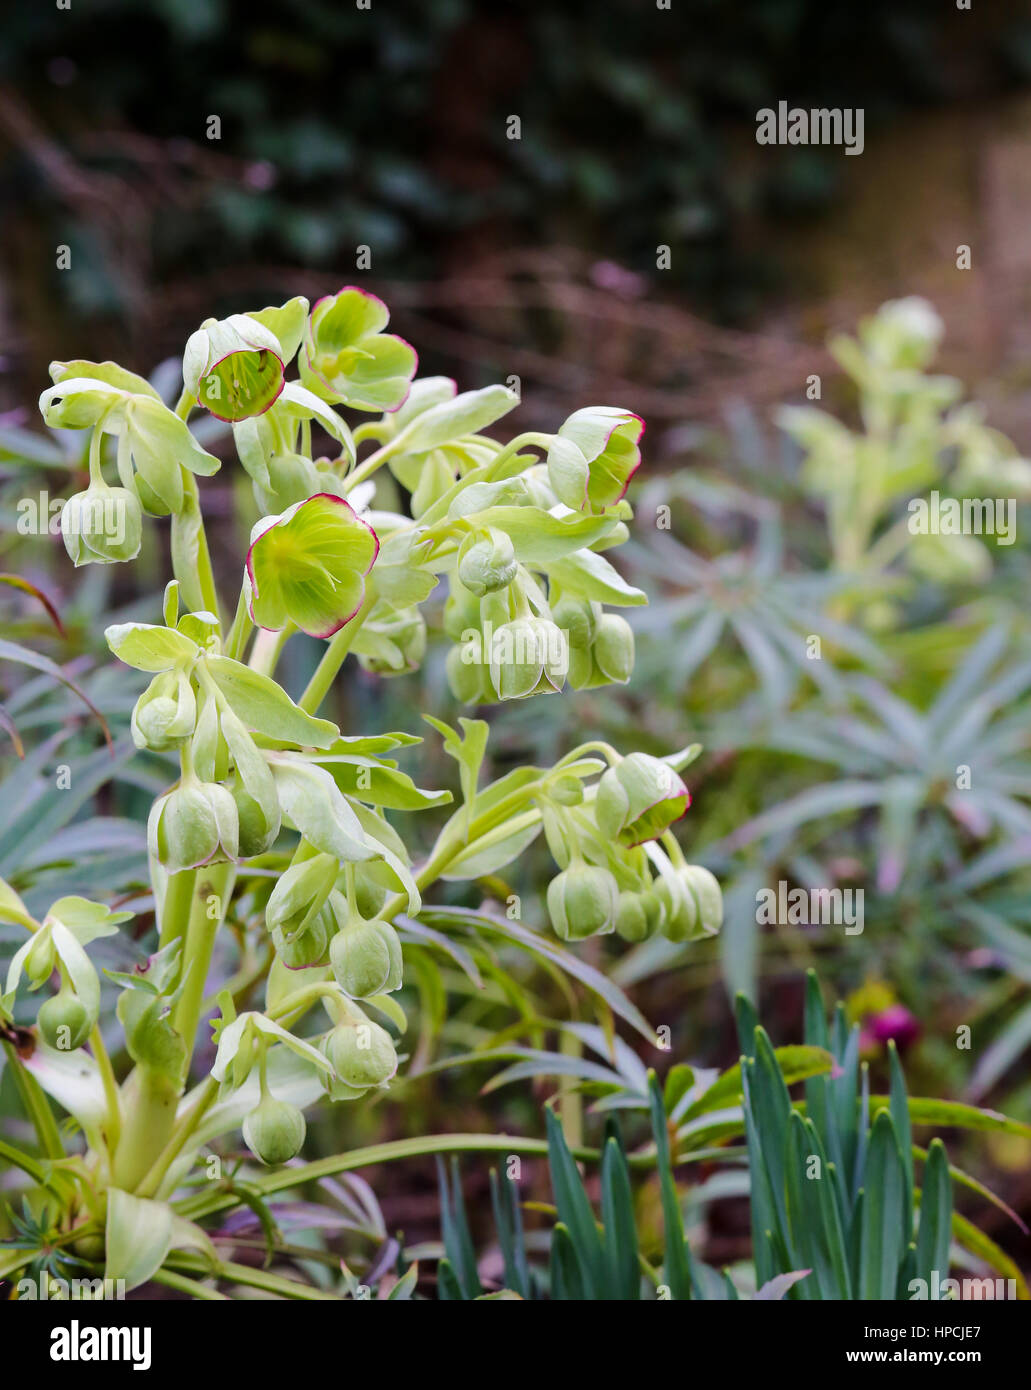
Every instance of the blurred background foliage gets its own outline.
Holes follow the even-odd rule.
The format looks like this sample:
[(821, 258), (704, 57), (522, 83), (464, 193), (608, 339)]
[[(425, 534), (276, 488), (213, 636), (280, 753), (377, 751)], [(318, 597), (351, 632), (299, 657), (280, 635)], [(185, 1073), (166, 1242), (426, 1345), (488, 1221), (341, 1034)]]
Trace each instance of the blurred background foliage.
[[(26, 752), (3, 746), (0, 867), (37, 910), (63, 891), (120, 898), (140, 911), (113, 967), (143, 954), (149, 929), (143, 817), (170, 774), (159, 758), (129, 757), (128, 717), (138, 689), (102, 645), (103, 622), (156, 618), (165, 535), (155, 526), (137, 567), (72, 571), (59, 541), (17, 535), (17, 502), (42, 490), (65, 497), (84, 461), (39, 427), (34, 404), (51, 357), (114, 357), (172, 394), (181, 343), (202, 317), (362, 282), (388, 299), (396, 328), (421, 349), (421, 373), (451, 372), (465, 389), (516, 373), (524, 393), (518, 428), (554, 428), (575, 407), (606, 398), (650, 420), (627, 566), (653, 602), (634, 614), (639, 663), (630, 687), (492, 709), (492, 776), (524, 761), (546, 764), (592, 733), (658, 753), (703, 740), (682, 840), (725, 884), (728, 917), (722, 938), (690, 947), (591, 940), (582, 953), (621, 983), (650, 1021), (671, 1028), (670, 1061), (722, 1068), (737, 1060), (731, 997), (745, 989), (780, 1042), (801, 1038), (803, 970), (812, 964), (861, 1029), (875, 1089), (884, 1089), (889, 1038), (900, 1046), (912, 1093), (985, 1102), (1030, 1119), (1031, 991), (1031, 642), (1026, 502), (1013, 546), (913, 558), (882, 545), (914, 494), (1024, 495), (1024, 481), (1004, 468), (1031, 450), (1026, 228), (1031, 195), (1014, 171), (1030, 155), (1031, 8), (1017, 1), (961, 12), (931, 0), (829, 6), (812, 0), (674, 0), (670, 12), (626, 0), (500, 7), (485, 0), (257, 3), (228, 0), (74, 0), (70, 10), (19, 5), (0, 40), (0, 177), (6, 259), (0, 286), (0, 570), (20, 574), (55, 602), (61, 630), (33, 594), (0, 585), (0, 636), (43, 654), (37, 669), (0, 657), (0, 698)], [(457, 961), (444, 999), (419, 982), (421, 1031), (409, 1077), (376, 1104), (326, 1114), (312, 1130), (313, 1152), (441, 1129), (537, 1132), (540, 1100), (560, 1089), (566, 1123), (578, 1123), (571, 1073), (480, 1093), (485, 1067), (430, 1068), (431, 1058), (494, 1045), (515, 1016), (547, 1021), (570, 1007), (563, 985), (545, 972), (477, 991)], [(884, 298), (929, 292), (947, 322), (941, 362), (966, 380), (919, 440), (869, 441), (870, 400), (844, 358), (823, 348), (827, 328), (849, 331)], [(865, 537), (843, 557), (818, 459), (842, 466), (834, 438), (810, 439), (777, 404), (800, 404), (812, 372), (822, 375), (821, 407), (900, 472)], [(350, 731), (418, 730), (421, 709), (454, 719), (438, 641), (420, 674), (383, 682), (350, 666), (330, 712)], [(754, 111), (778, 102), (865, 108), (867, 153), (859, 160), (832, 149), (756, 147)], [(801, 887), (865, 887), (866, 931), (757, 923), (755, 892), (782, 879)], [(438, 1199), (431, 1170), (370, 1173), (378, 1198), (373, 1237), (398, 1228), (433, 1239)], [(204, 488), (223, 579), (233, 582), (255, 506), (245, 477), (227, 467)], [(1031, 1157), (1026, 1140), (1001, 1133), (956, 1156), (1026, 1216), (1031, 1213)], [(712, 1263), (740, 1259), (749, 1248), (745, 1200), (715, 1184), (713, 1201), (686, 1199), (688, 1223)], [(523, 895), (525, 920), (542, 923), (546, 864), (532, 850), (505, 881), (452, 892), (467, 909), (508, 888)], [(421, 786), (453, 785), (451, 766), (433, 736), (404, 761)], [(295, 696), (315, 667), (316, 644), (295, 638), (281, 668)], [(1027, 1244), (999, 1210), (977, 1208), (978, 1221), (1027, 1267)], [(470, 1219), (488, 1204), (486, 1167), (465, 1166)], [(986, 404), (966, 435), (947, 410), (971, 397)], [(974, 270), (956, 273), (957, 242), (974, 244)], [(399, 829), (425, 848), (418, 816), (397, 817)], [(971, 792), (954, 791), (957, 764), (972, 766)], [(54, 786), (58, 766), (73, 768), (71, 794)], [(372, 248), (371, 270), (355, 270), (356, 246)], [(556, 1042), (573, 1056), (584, 1040), (571, 1030)], [(817, 634), (826, 659), (808, 660), (805, 640)], [(71, 270), (55, 269), (57, 246), (72, 247)], [(508, 115), (521, 116), (522, 140), (506, 139)], [(206, 447), (231, 454), (212, 421)], [(970, 1051), (955, 1047), (960, 1025), (974, 1030)], [(670, 270), (656, 270), (657, 246), (671, 247)], [(546, 1200), (546, 1172), (527, 1167)], [(584, 999), (577, 1028), (595, 1021)]]

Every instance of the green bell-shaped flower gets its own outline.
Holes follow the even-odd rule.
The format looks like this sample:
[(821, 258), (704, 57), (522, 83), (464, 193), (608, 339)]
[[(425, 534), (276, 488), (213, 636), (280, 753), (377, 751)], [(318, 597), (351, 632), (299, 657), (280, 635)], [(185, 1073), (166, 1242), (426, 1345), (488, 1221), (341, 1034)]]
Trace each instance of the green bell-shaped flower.
[(194, 776), (184, 778), (180, 785), (154, 803), (148, 823), (148, 842), (151, 851), (170, 873), (222, 860), (237, 860), (239, 851), (239, 824), (236, 804), (230, 792), (220, 784), (202, 782)]
[(394, 411), (406, 400), (418, 363), (416, 352), (401, 337), (383, 332), (389, 321), (389, 311), (381, 299), (359, 287), (346, 286), (335, 295), (320, 299), (312, 308), (307, 330), (297, 361), (303, 385), (325, 401), (342, 403), (357, 410)]
[(547, 459), (549, 482), (558, 499), (575, 510), (599, 513), (619, 502), (625, 494), (631, 478), (640, 465), (639, 442), (646, 428), (642, 419), (628, 410), (598, 406), (578, 410), (566, 420), (552, 440)]
[(722, 893), (718, 882), (710, 871), (699, 865), (685, 865), (674, 871), (672, 877), (664, 874), (657, 879), (654, 890), (664, 908), (664, 919), (660, 927), (661, 933), (672, 941), (693, 941), (717, 934), (722, 926), (723, 914)]
[(568, 667), (568, 649), (564, 635), (555, 623), (542, 617), (516, 617), (490, 632), (489, 671), (491, 685), (499, 700), (523, 698), (530, 695), (558, 691), (563, 684)]
[(237, 314), (220, 321), (210, 318), (189, 338), (184, 354), (183, 374), (185, 389), (219, 420), (237, 422), (263, 413), (277, 400), (285, 385), (284, 350), (275, 333), (251, 315)]
[(110, 486), (96, 477), (87, 489), (74, 495), (66, 501), (62, 509), (59, 524), (66, 550), (76, 567), (91, 563), (115, 563), (133, 560), (140, 551), (142, 540), (142, 507), (136, 495), (127, 488)]
[(607, 682), (626, 684), (634, 671), (635, 649), (633, 630), (625, 619), (616, 614), (606, 613), (598, 619), (592, 650), (593, 661), (597, 669)]
[(379, 543), (375, 531), (359, 518), (344, 499), (324, 492), (291, 507), (278, 516), (264, 518), (253, 529), (246, 565), (245, 581), (252, 620), (261, 627), (279, 631), (290, 621), (307, 634), (328, 639), (356, 615), (365, 597), (365, 578), (378, 555)]
[(572, 864), (549, 883), (546, 896), (549, 914), (556, 934), (564, 940), (581, 940), (613, 929), (618, 903), (618, 885), (608, 869), (579, 862)]
[(330, 962), (335, 979), (345, 994), (354, 999), (363, 999), (400, 989), (403, 982), (403, 964), (401, 944), (396, 931), (391, 924), (381, 919), (364, 920), (354, 915), (339, 931), (330, 942)]
[(266, 1166), (280, 1165), (295, 1157), (303, 1146), (306, 1130), (304, 1115), (296, 1106), (266, 1093), (244, 1120), (242, 1128), (245, 1141), (252, 1152)]
[(657, 838), (683, 815), (690, 804), (690, 793), (678, 774), (667, 762), (640, 752), (631, 754), (606, 771), (599, 780), (594, 807), (596, 822), (603, 835), (628, 848)]
[(359, 1089), (385, 1085), (397, 1072), (398, 1061), (393, 1042), (386, 1030), (370, 1020), (355, 1007), (351, 1006), (347, 1017), (330, 1032), (325, 1041), (325, 1052), (340, 1082), (346, 1086)]
[(652, 889), (641, 892), (625, 891), (620, 893), (615, 918), (615, 932), (625, 940), (636, 943), (649, 938), (658, 930), (664, 918), (664, 910), (660, 899)]

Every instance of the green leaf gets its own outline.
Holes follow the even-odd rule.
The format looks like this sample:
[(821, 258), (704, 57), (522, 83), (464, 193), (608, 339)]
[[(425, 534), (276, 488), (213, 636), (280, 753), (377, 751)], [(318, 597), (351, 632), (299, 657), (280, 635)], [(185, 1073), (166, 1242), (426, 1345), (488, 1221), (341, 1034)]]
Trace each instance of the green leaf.
[(875, 1119), (863, 1179), (864, 1201), (860, 1239), (859, 1276), (856, 1292), (858, 1298), (866, 1300), (895, 1299), (900, 1264), (908, 1241), (908, 1234), (903, 1225), (905, 1213), (905, 1177), (898, 1139), (890, 1114), (883, 1111)]
[(610, 533), (619, 522), (615, 516), (583, 517), (575, 513), (560, 519), (544, 509), (531, 506), (493, 506), (481, 512), (472, 514), (471, 520), (479, 525), (491, 527), (506, 533), (512, 541), (516, 559), (522, 564), (551, 566), (554, 561), (596, 543)]
[[(802, 1045), (791, 1045), (775, 1049), (773, 1055), (787, 1086), (807, 1078), (828, 1073), (833, 1069), (833, 1057), (822, 1048)], [(740, 1064), (735, 1064), (720, 1076), (684, 1113), (682, 1120), (687, 1121), (707, 1112), (739, 1103), (743, 1092)]]
[(664, 1255), (663, 1278), (675, 1300), (689, 1300), (692, 1296), (692, 1275), (690, 1250), (684, 1235), (682, 1214), (672, 1172), (668, 1129), (663, 1099), (654, 1073), (649, 1073), (650, 1114), (660, 1183), (664, 1231)]
[(605, 1269), (602, 1244), (595, 1217), (575, 1163), (570, 1153), (559, 1121), (550, 1106), (545, 1109), (551, 1181), (560, 1222), (567, 1228), (587, 1298), (596, 1299), (603, 1296)]
[[(911, 1123), (960, 1128), (978, 1131), (1004, 1133), (1031, 1137), (1031, 1124), (1014, 1119), (992, 1110), (984, 1109), (954, 1101), (909, 1097), (908, 1110)], [(871, 1115), (890, 1108), (890, 1097), (877, 1095), (870, 1098)]]
[(934, 1139), (930, 1146), (924, 1172), (923, 1187), (921, 1193), (916, 1263), (916, 1276), (924, 1280), (931, 1287), (933, 1271), (938, 1270), (939, 1281), (948, 1275), (952, 1224), (952, 1203), (951, 1182), (946, 1152), (940, 1139)]
[(583, 550), (548, 563), (549, 575), (563, 592), (581, 598), (618, 606), (635, 606), (648, 603), (647, 594), (627, 582), (603, 555), (589, 550)]
[(105, 638), (111, 651), (125, 664), (139, 670), (154, 673), (170, 670), (177, 666), (188, 666), (197, 658), (199, 651), (197, 644), (184, 634), (166, 627), (135, 622), (109, 626), (105, 631)]
[(604, 1146), (601, 1170), (602, 1204), (602, 1219), (604, 1230), (604, 1254), (606, 1298), (628, 1301), (638, 1299), (641, 1278), (638, 1260), (638, 1244), (633, 1199), (626, 1156), (615, 1137), (609, 1137)]
[(212, 655), (205, 658), (205, 667), (238, 717), (248, 730), (274, 740), (320, 749), (328, 749), (339, 737), (339, 729), (332, 722), (309, 714), (296, 705), (276, 681), (229, 657)]

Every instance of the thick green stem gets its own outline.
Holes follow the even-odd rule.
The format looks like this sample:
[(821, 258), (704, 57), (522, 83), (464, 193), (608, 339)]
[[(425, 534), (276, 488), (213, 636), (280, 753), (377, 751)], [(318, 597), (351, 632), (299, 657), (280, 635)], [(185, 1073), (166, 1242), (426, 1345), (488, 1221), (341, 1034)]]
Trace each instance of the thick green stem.
[(337, 632), (330, 641), (316, 670), (298, 702), (300, 708), (311, 714), (315, 714), (328, 692), (362, 625), (375, 603), (375, 597), (369, 585), (364, 601), (353, 619)]
[(127, 1082), (123, 1094), (124, 1123), (112, 1170), (112, 1185), (131, 1193), (147, 1173), (166, 1145), (174, 1125), (180, 1092), (178, 1084), (164, 1072), (138, 1065)]
[(182, 1080), (186, 1080), (195, 1043), (215, 939), (219, 928), (224, 920), (235, 877), (235, 868), (227, 864), (220, 864), (198, 873), (186, 935), (182, 972), (183, 991), (173, 1015), (173, 1024), (184, 1041), (186, 1050)]
[(161, 923), (159, 937), (159, 948), (165, 948), (175, 941), (181, 941), (185, 938), (197, 874), (197, 870), (189, 869), (168, 875), (161, 911)]

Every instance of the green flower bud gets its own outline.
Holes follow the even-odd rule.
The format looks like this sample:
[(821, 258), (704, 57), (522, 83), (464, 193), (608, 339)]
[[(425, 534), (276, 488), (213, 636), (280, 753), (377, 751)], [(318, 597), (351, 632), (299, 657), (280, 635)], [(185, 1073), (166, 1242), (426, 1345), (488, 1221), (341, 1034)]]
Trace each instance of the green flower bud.
[(404, 981), (401, 943), (392, 924), (380, 919), (365, 920), (355, 917), (333, 937), (330, 947), (330, 961), (335, 979), (345, 994), (356, 1000), (399, 989)]
[(552, 617), (557, 626), (567, 634), (567, 639), (571, 652), (585, 652), (590, 650), (595, 638), (596, 625), (594, 612), (590, 603), (565, 595), (551, 606)]
[[(375, 918), (393, 891), (395, 879), (393, 872), (383, 860), (370, 860), (355, 864), (355, 901), (357, 909), (361, 916), (367, 918)], [(338, 925), (343, 926), (346, 921), (340, 921)]]
[(39, 1011), (37, 1022), (41, 1033), (48, 1046), (61, 1051), (75, 1050), (84, 1044), (96, 1022), (78, 996), (69, 988), (62, 988), (57, 995), (45, 1001)]
[(500, 700), (521, 698), (538, 693), (550, 693), (560, 689), (564, 681), (569, 659), (568, 648), (563, 634), (554, 622), (537, 617), (521, 617), (504, 624), (491, 633), (490, 650), (490, 681), (497, 696)]
[(278, 928), (288, 940), (303, 932), (324, 907), (335, 885), (338, 869), (337, 861), (332, 855), (322, 853), (291, 865), (278, 880), (266, 906), (265, 919), (268, 929)]
[(33, 986), (39, 987), (48, 980), (56, 967), (57, 957), (50, 930), (44, 928), (35, 932), (24, 962), (24, 970)]
[(238, 775), (234, 775), (228, 785), (228, 790), (233, 799), (237, 811), (239, 831), (238, 847), (240, 858), (247, 859), (266, 852), (276, 840), (280, 829), (280, 820), (270, 822), (262, 805), (249, 793)]
[(697, 911), (697, 928), (702, 936), (712, 936), (720, 931), (723, 921), (723, 902), (721, 889), (717, 879), (708, 869), (700, 865), (689, 865), (681, 870), (681, 876), (695, 900)]
[(65, 502), (60, 519), (60, 528), (66, 549), (76, 567), (89, 563), (112, 563), (132, 560), (140, 551), (142, 540), (142, 506), (134, 493), (123, 487), (111, 487), (99, 480), (94, 480), (86, 491), (75, 494)]
[(271, 1166), (282, 1164), (295, 1157), (303, 1145), (306, 1133), (304, 1114), (295, 1106), (266, 1094), (262, 1098), (257, 1107), (247, 1115), (242, 1125), (244, 1139), (253, 1154), (264, 1164)]
[(598, 784), (595, 805), (595, 819), (603, 835), (628, 847), (656, 838), (685, 813), (690, 801), (690, 795), (681, 778), (669, 764), (650, 755), (638, 752), (630, 755), (604, 773)]
[(547, 905), (552, 924), (558, 936), (565, 940), (580, 940), (612, 929), (617, 908), (618, 890), (615, 879), (607, 869), (580, 863), (571, 866), (556, 876), (550, 883), (547, 890)]
[(518, 568), (512, 541), (505, 532), (491, 529), (486, 537), (479, 539), (471, 538), (462, 548), (459, 559), (458, 574), (461, 581), (470, 592), (479, 596), (505, 588), (512, 582), (516, 575)]
[(337, 1025), (326, 1038), (325, 1051), (340, 1081), (345, 1085), (355, 1088), (364, 1088), (383, 1085), (391, 1079), (397, 1071), (398, 1061), (393, 1042), (385, 1029), (368, 1019), (355, 1008), (353, 1015)]
[(718, 933), (722, 925), (723, 912), (722, 895), (718, 882), (710, 871), (699, 865), (689, 865), (677, 870), (672, 880), (663, 874), (655, 883), (655, 892), (665, 908), (665, 919), (660, 928), (663, 935), (674, 941), (698, 940)]
[(547, 788), (549, 796), (563, 806), (571, 806), (581, 804), (584, 799), (583, 785), (581, 779), (572, 773), (564, 773), (556, 777), (549, 779)]
[(271, 935), (278, 956), (289, 969), (302, 969), (325, 964), (330, 935), (330, 919), (325, 908), (304, 929), (291, 938), (280, 928), (273, 928)]
[(426, 653), (426, 625), (421, 613), (416, 606), (388, 611), (386, 615), (364, 625), (362, 637), (381, 636), (389, 645), (383, 651), (367, 652), (358, 650), (358, 660), (363, 669), (382, 676), (402, 675), (418, 669)]
[(622, 892), (619, 896), (615, 920), (615, 931), (624, 939), (630, 942), (640, 942), (652, 936), (659, 927), (664, 915), (661, 900), (652, 890), (641, 892)]
[(173, 746), (176, 741), (192, 734), (196, 726), (197, 702), (190, 680), (183, 671), (166, 671), (158, 674), (139, 698), (133, 710), (131, 722), (131, 732), (136, 747), (163, 751)]
[(239, 849), (239, 825), (236, 804), (230, 792), (218, 783), (201, 782), (195, 779), (188, 779), (153, 805), (148, 830), (148, 837), (159, 860), (171, 873), (226, 859), (236, 860)]
[(633, 671), (635, 650), (633, 632), (628, 622), (617, 614), (605, 614), (598, 620), (592, 653), (595, 664), (602, 674), (611, 682), (624, 683), (628, 682)]

